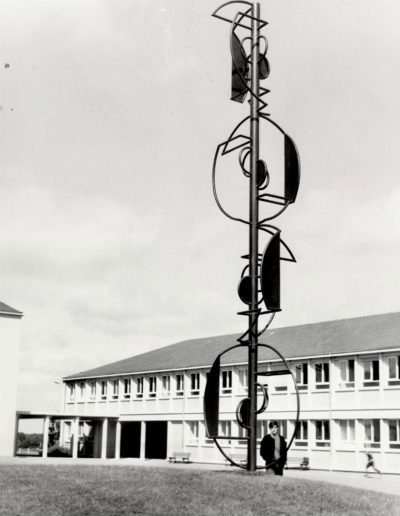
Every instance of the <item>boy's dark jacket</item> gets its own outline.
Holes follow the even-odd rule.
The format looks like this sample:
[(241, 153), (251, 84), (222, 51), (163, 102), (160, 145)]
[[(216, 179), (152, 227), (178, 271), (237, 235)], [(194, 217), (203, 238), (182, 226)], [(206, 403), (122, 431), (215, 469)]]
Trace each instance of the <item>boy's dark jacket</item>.
[[(267, 464), (275, 462), (275, 441), (273, 437), (269, 434), (262, 439), (260, 450), (260, 454)], [(280, 440), (280, 458), (277, 462), (282, 467), (285, 465), (287, 457), (286, 440), (281, 436), (279, 436)]]

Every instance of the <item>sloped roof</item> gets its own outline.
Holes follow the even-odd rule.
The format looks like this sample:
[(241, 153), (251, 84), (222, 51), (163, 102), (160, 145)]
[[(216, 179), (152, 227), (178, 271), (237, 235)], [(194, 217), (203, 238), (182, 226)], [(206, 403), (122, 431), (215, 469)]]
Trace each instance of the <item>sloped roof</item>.
[[(275, 348), (287, 359), (313, 357), (382, 350), (400, 348), (400, 313), (392, 313), (301, 325), (268, 330), (259, 339), (260, 343), (268, 344)], [(182, 341), (174, 344), (65, 377), (64, 380), (144, 372), (185, 369), (195, 367), (210, 367), (218, 354), (237, 343), (238, 334), (233, 334)], [(241, 363), (247, 360), (247, 347), (233, 350), (221, 357), (221, 362), (227, 364)], [(259, 360), (270, 360), (278, 358), (276, 354), (265, 348), (259, 348)]]
[(15, 309), (0, 301), (0, 314), (4, 314), (18, 316), (22, 317), (23, 313)]

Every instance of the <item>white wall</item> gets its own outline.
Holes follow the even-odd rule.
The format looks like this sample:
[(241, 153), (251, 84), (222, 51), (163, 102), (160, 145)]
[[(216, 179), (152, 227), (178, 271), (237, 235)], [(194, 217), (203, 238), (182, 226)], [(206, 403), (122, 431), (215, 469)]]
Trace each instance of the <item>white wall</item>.
[(0, 315), (0, 390), (1, 394), (0, 399), (0, 456), (13, 456), (14, 452), (15, 427), (16, 415), (17, 391), (18, 369), (18, 365), (20, 341), (21, 319), (19, 316), (14, 316)]

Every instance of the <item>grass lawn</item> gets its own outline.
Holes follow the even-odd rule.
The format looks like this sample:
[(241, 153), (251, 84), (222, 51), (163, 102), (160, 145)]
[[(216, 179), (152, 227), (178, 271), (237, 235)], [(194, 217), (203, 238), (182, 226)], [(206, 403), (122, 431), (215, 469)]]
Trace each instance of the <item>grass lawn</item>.
[(0, 469), (0, 515), (43, 516), (72, 515), (133, 515), (137, 514), (154, 515), (272, 515), (308, 516), (319, 515), (349, 515), (366, 516), (399, 515), (399, 497), (306, 480), (271, 476), (264, 473), (251, 474), (235, 470), (224, 472), (201, 470), (125, 466), (73, 465), (3, 465)]

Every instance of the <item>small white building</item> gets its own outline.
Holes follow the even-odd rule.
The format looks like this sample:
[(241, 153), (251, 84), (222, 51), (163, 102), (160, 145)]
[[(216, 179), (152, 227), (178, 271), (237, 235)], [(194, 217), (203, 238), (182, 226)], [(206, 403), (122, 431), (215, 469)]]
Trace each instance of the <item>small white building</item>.
[[(300, 423), (289, 457), (308, 456), (312, 469), (364, 470), (367, 450), (374, 455), (378, 468), (387, 473), (400, 473), (400, 313), (395, 313), (267, 330), (260, 341), (276, 348), (286, 359), (296, 377), (300, 394)], [(92, 439), (91, 452), (93, 456), (114, 457), (167, 458), (175, 451), (189, 452), (194, 462), (225, 462), (213, 441), (206, 437), (203, 412), (203, 396), (208, 372), (217, 355), (237, 342), (238, 334), (185, 341), (106, 365), (65, 377), (65, 396), (62, 411), (76, 416), (63, 424), (61, 441), (68, 446), (72, 435), (80, 435), (79, 439)], [(247, 392), (247, 350), (237, 349), (222, 356), (220, 390), (220, 434), (239, 437), (246, 435), (236, 421), (236, 408)], [(295, 428), (296, 396), (291, 376), (267, 376), (269, 399), (268, 409), (258, 417), (258, 439), (268, 431), (268, 420), (279, 420), (282, 434), (289, 440)], [(259, 371), (282, 369), (282, 362), (266, 348), (259, 351)], [(219, 441), (228, 455), (246, 454), (246, 440)]]
[(0, 398), (0, 412), (1, 416), (0, 427), (0, 456), (10, 457), (14, 455), (16, 419), (17, 393), (18, 372), (21, 329), (21, 319), (24, 314), (0, 301), (0, 390), (2, 394)]

